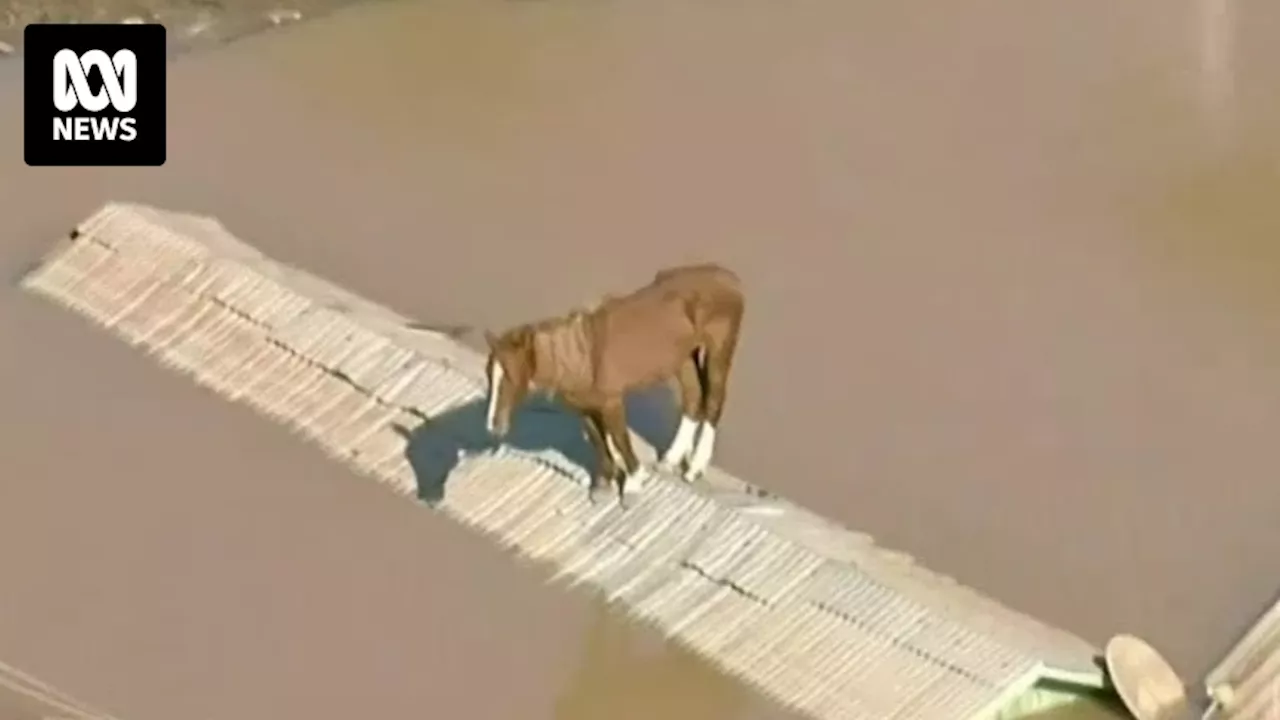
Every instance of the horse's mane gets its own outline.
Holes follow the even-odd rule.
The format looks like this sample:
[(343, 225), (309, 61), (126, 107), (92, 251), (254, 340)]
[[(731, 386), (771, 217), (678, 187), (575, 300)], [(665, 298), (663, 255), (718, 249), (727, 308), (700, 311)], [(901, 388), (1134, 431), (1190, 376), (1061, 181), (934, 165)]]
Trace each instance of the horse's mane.
[(551, 390), (570, 390), (590, 387), (594, 381), (593, 340), (590, 322), (592, 310), (576, 309), (565, 315), (547, 319), (532, 325), (534, 342), (536, 382), (541, 386)]

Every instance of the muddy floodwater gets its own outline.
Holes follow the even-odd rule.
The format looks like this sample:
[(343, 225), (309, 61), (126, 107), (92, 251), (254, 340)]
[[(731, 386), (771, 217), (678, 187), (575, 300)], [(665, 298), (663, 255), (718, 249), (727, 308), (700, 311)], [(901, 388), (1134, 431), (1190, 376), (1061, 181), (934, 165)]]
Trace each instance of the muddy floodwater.
[[(1280, 5), (1262, 0), (939, 2), (622, 0), (437, 1), (370, 5), (179, 59), (170, 69), (169, 162), (163, 169), (30, 169), (21, 162), (20, 59), (0, 63), (0, 269), (9, 279), (104, 199), (137, 200), (216, 215), (248, 241), (428, 322), (503, 327), (645, 282), (660, 265), (712, 258), (736, 268), (749, 288), (746, 324), (722, 428), (718, 462), (759, 485), (814, 507), (1005, 601), (1101, 643), (1120, 630), (1147, 637), (1193, 682), (1276, 593), (1280, 560), (1280, 178)], [(520, 566), (483, 540), (354, 476), (246, 409), (222, 402), (75, 318), (5, 286), (0, 304), (0, 448), (6, 475), (0, 486), (0, 656), (122, 718), (344, 718), (436, 713), (451, 717), (544, 720), (665, 717), (704, 720), (786, 717), (781, 711), (576, 594), (544, 586), (541, 570)]]

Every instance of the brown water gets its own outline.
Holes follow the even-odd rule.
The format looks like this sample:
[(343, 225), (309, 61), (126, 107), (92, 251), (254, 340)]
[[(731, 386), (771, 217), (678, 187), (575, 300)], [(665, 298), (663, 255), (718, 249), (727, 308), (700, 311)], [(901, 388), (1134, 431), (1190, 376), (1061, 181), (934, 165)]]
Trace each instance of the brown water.
[[(99, 201), (118, 197), (213, 213), (269, 253), (301, 264), (428, 321), (502, 326), (644, 282), (659, 265), (709, 257), (733, 265), (749, 283), (750, 307), (718, 461), (767, 488), (819, 508), (1017, 606), (1101, 642), (1118, 630), (1149, 637), (1193, 680), (1276, 592), (1280, 453), (1279, 313), (1280, 121), (1276, 4), (1237, 0), (1231, 23), (1206, 23), (1199, 2), (870, 3), (842, 0), (437, 2), (369, 7), (178, 62), (171, 71), (170, 162), (163, 170), (34, 170), (21, 166), (17, 63), (0, 67), (0, 209), (8, 222), (0, 267), (11, 276)], [(779, 716), (686, 656), (600, 617), (587, 600), (549, 588), (481, 540), (352, 477), (247, 410), (223, 404), (70, 316), (8, 290), (0, 307), (5, 483), (0, 484), (0, 649), (6, 660), (132, 720), (150, 717), (347, 717), (441, 709), (475, 718), (596, 718), (628, 713), (705, 719)], [(1231, 43), (1204, 32), (1235, 25)]]
[[(592, 607), (592, 621), (585, 633), (584, 648), (576, 670), (556, 699), (552, 716), (556, 720), (593, 720), (607, 718), (619, 720), (647, 720), (655, 717), (727, 719), (744, 718), (749, 707), (760, 703), (746, 694), (740, 685), (682, 649), (671, 644), (662, 645), (642, 629), (617, 620), (604, 603)], [(775, 712), (769, 716), (783, 717), (783, 713)]]

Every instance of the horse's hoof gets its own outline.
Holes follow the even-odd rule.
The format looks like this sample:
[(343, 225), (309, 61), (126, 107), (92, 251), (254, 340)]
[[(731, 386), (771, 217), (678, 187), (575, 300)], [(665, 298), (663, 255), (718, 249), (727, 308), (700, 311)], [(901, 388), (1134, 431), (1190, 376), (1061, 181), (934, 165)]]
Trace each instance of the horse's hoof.
[(643, 476), (638, 475), (627, 478), (620, 486), (619, 494), (636, 495), (644, 493), (647, 487), (647, 483), (644, 480)]
[(695, 472), (687, 469), (680, 475), (686, 482), (691, 483), (695, 482), (702, 477), (703, 473), (702, 471)]

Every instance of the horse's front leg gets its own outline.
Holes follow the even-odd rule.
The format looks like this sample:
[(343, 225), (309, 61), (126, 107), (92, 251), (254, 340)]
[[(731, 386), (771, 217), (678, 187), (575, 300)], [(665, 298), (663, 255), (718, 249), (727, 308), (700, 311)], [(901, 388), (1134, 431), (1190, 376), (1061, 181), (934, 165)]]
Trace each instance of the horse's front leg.
[(625, 471), (625, 476), (620, 478), (618, 484), (618, 492), (619, 502), (625, 506), (625, 494), (628, 490), (634, 494), (643, 490), (643, 479), (641, 471), (641, 465), (632, 445), (626, 418), (624, 399), (619, 398), (610, 402), (601, 410), (606, 444), (617, 453)]
[(599, 413), (594, 411), (586, 411), (581, 414), (587, 437), (596, 454), (597, 462), (597, 467), (591, 478), (588, 490), (589, 500), (594, 503), (597, 499), (597, 491), (608, 488), (619, 472), (605, 437), (603, 421)]

